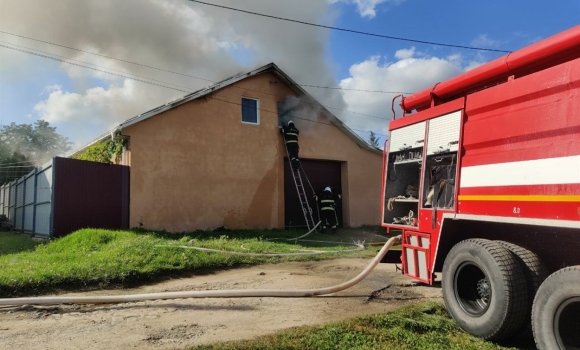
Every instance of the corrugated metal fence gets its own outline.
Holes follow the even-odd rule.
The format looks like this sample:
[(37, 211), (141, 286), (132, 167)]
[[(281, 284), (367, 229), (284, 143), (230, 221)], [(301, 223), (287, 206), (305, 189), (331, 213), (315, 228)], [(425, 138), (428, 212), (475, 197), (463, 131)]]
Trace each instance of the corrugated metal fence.
[(49, 237), (51, 232), (52, 190), (53, 168), (53, 159), (41, 167), (35, 169), (26, 175), (0, 187), (0, 213), (5, 214), (15, 229), (41, 236)]
[(0, 187), (0, 214), (5, 214), (15, 229), (38, 236), (49, 238), (63, 236), (75, 230), (86, 227), (120, 229), (128, 228), (129, 206), (129, 167), (76, 160), (56, 157), (41, 167), (35, 169), (26, 175)]

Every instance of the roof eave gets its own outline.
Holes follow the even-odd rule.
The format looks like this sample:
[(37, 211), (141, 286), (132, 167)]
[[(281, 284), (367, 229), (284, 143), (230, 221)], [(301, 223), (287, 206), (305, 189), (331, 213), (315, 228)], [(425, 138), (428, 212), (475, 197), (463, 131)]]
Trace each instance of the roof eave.
[(100, 136), (85, 146), (69, 155), (68, 157), (75, 155), (82, 152), (95, 144), (104, 140), (108, 137), (114, 136), (125, 128), (135, 124), (171, 109), (214, 92), (220, 89), (238, 82), (249, 77), (268, 72), (272, 72), (282, 80), (294, 91), (298, 94), (305, 96), (314, 103), (318, 104), (330, 122), (357, 143), (360, 147), (372, 152), (382, 154), (382, 151), (370, 145), (354, 132), (299, 85), (295, 82), (287, 75), (274, 63), (270, 63), (250, 72), (237, 74), (231, 77), (175, 100), (126, 120), (113, 129)]

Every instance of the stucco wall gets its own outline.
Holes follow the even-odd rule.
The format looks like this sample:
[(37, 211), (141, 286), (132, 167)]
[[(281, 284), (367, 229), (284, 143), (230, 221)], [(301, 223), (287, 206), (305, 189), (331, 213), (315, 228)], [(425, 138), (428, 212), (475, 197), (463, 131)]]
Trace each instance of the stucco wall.
[[(127, 160), (131, 167), (130, 225), (176, 232), (219, 227), (238, 228), (282, 228), (284, 224), (284, 190), (283, 165), (285, 150), (278, 128), (277, 102), (294, 93), (273, 75), (265, 73), (239, 82), (216, 92), (209, 96), (195, 100), (123, 129), (122, 133), (130, 137)], [(379, 212), (382, 159), (380, 155), (362, 149), (346, 135), (312, 110), (304, 110), (298, 118), (315, 118), (319, 123), (293, 119), (300, 131), (300, 156), (305, 158), (343, 161), (343, 185), (345, 225), (379, 224)], [(241, 97), (260, 99), (260, 125), (253, 125), (241, 123)]]

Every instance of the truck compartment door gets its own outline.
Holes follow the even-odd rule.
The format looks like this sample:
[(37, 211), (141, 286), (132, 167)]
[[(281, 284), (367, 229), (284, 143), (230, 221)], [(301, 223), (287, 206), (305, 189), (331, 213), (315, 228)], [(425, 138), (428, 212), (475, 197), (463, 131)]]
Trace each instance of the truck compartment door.
[(429, 127), (427, 147), (427, 155), (450, 152), (457, 152), (459, 148), (459, 142), (461, 123), (462, 111), (460, 110), (429, 120)]
[(433, 283), (433, 278), (432, 267), (430, 261), (430, 235), (428, 234), (411, 231), (404, 231), (402, 247), (402, 257), (403, 273), (407, 276), (424, 283), (431, 284)]

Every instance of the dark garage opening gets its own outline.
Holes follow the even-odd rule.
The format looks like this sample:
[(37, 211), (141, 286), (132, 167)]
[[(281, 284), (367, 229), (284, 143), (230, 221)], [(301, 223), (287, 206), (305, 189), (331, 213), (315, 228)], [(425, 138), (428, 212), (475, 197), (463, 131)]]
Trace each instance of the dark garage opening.
[[(300, 161), (305, 172), (316, 193), (320, 193), (326, 186), (331, 186), (334, 193), (341, 193), (341, 162), (301, 159)], [(288, 161), (289, 160), (285, 159), (284, 166), (284, 184), (285, 226), (287, 229), (292, 228), (306, 228), (306, 224)], [(309, 203), (313, 210), (313, 216), (316, 223), (319, 219), (316, 204), (313, 198), (313, 193), (304, 176), (303, 179)], [(340, 228), (343, 224), (342, 201), (338, 199), (336, 211)]]

